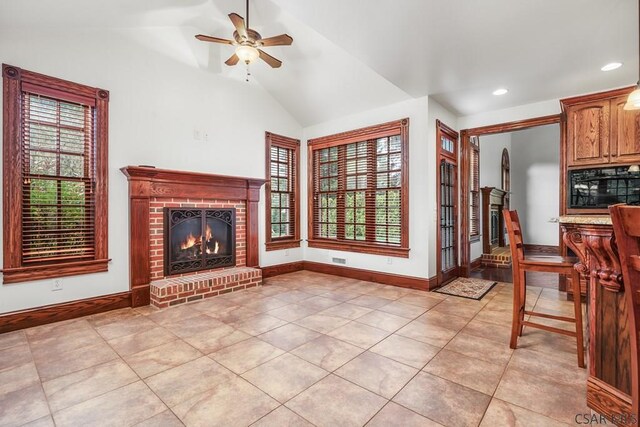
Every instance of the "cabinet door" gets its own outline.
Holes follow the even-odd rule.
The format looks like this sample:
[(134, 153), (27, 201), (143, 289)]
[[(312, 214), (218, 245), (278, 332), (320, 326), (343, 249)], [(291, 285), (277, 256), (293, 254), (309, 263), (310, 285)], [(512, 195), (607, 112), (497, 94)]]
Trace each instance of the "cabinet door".
[(640, 111), (625, 111), (623, 108), (626, 102), (626, 96), (612, 99), (611, 104), (611, 137), (610, 141), (611, 145), (611, 163), (625, 164), (634, 163), (640, 163)]
[(574, 105), (567, 108), (567, 166), (576, 166), (605, 164), (609, 163), (610, 100), (606, 99), (587, 103)]

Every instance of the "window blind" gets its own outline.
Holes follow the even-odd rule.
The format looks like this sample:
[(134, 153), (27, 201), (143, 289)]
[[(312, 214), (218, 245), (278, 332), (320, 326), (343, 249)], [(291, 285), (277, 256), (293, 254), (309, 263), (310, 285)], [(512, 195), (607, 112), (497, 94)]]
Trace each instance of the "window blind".
[(479, 178), (480, 158), (479, 143), (477, 137), (471, 138), (470, 173), (470, 214), (469, 218), (470, 222), (470, 236), (478, 236), (480, 233), (480, 185)]
[(24, 264), (71, 260), (92, 259), (95, 255), (94, 229), (95, 223), (95, 107), (89, 102), (84, 103), (76, 97), (71, 102), (34, 92), (28, 85), (24, 85), (22, 93), (21, 135), (22, 155), (22, 256)]
[(270, 149), (270, 176), (271, 240), (286, 239), (294, 238), (296, 223), (296, 177), (295, 150), (275, 145), (272, 145)]
[(312, 150), (313, 202), (313, 238), (372, 243), (394, 246), (401, 246), (403, 207), (403, 147), (401, 135), (393, 135), (316, 149)]

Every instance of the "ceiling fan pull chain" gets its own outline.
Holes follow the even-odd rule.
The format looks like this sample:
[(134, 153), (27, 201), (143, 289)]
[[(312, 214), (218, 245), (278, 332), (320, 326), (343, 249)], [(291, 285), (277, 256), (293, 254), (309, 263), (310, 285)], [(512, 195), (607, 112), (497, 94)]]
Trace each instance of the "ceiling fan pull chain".
[(246, 82), (249, 82), (249, 78), (251, 75), (250, 71), (250, 67), (249, 63), (246, 63)]

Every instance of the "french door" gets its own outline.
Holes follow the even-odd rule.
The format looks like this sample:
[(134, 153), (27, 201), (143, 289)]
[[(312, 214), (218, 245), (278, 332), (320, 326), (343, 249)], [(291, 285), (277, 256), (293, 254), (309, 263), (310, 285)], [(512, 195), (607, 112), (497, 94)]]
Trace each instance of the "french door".
[(437, 253), (438, 285), (444, 284), (458, 276), (459, 265), (458, 258), (458, 185), (457, 150), (458, 134), (447, 126), (438, 121), (437, 126), (438, 155), (437, 194), (438, 213), (437, 224)]

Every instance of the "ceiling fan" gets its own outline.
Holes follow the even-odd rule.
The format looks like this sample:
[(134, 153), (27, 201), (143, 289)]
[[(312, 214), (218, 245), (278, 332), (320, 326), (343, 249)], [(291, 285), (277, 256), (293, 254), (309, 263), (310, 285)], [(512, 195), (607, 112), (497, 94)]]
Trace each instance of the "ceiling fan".
[(240, 60), (248, 65), (259, 57), (273, 68), (278, 68), (282, 65), (281, 61), (266, 53), (260, 48), (283, 45), (292, 45), (293, 39), (289, 35), (283, 34), (276, 36), (263, 39), (259, 33), (249, 28), (249, 0), (246, 0), (246, 25), (243, 17), (235, 13), (232, 13), (228, 15), (235, 28), (232, 40), (199, 34), (195, 36), (198, 40), (202, 41), (233, 45), (236, 46), (235, 53), (224, 63), (229, 66), (235, 66)]

